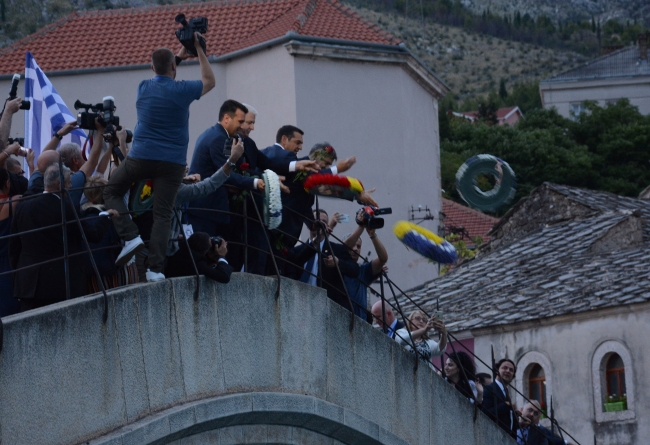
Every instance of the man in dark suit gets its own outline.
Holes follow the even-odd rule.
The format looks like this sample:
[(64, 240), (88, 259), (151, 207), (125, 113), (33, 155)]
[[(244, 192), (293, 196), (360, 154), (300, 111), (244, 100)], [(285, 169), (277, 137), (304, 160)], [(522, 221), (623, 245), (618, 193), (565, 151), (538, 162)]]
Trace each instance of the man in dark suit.
[(510, 397), (510, 390), (508, 386), (514, 378), (516, 371), (516, 366), (512, 360), (505, 358), (498, 361), (496, 365), (498, 373), (497, 372), (496, 380), (484, 388), (483, 407), (484, 412), (503, 429), (515, 439), (518, 425), (517, 419), (518, 413), (515, 406)]
[[(62, 301), (66, 298), (66, 287), (63, 259), (15, 272), (14, 289), (14, 297), (20, 300), (23, 311)], [(12, 234), (28, 231), (58, 224), (62, 222), (61, 195), (55, 192), (60, 190), (59, 167), (55, 165), (49, 167), (44, 174), (44, 193), (20, 203), (12, 220), (11, 230)], [(62, 227), (58, 226), (10, 238), (9, 255), (12, 269), (17, 269), (64, 256), (63, 234)], [(86, 259), (85, 255), (69, 257), (70, 297), (74, 298), (84, 295), (86, 290), (86, 277), (83, 273), (81, 265)], [(65, 211), (67, 227), (68, 254), (83, 252), (82, 235), (77, 224), (74, 220), (74, 214), (69, 198), (65, 196)], [(120, 217), (116, 209), (99, 213), (99, 216), (107, 216), (91, 226), (82, 220), (82, 226), (88, 242), (99, 243), (110, 228), (110, 217)], [(70, 170), (64, 167), (65, 188), (70, 188)]]
[(381, 300), (374, 303), (371, 309), (371, 314), (384, 333), (386, 333), (390, 338), (394, 339), (397, 331), (405, 327), (405, 325), (395, 317), (391, 307), (388, 302), (383, 303)]
[[(298, 171), (311, 172), (317, 172), (315, 160), (296, 160), (268, 157), (258, 149), (255, 142), (249, 135), (254, 129), (257, 116), (257, 109), (247, 104), (243, 105), (248, 109), (244, 122), (237, 133), (244, 139), (244, 156), (237, 162), (236, 171), (243, 175), (261, 178), (265, 169), (269, 169), (282, 176)], [(246, 270), (251, 273), (264, 275), (269, 250), (262, 221), (259, 221), (253, 205), (257, 206), (260, 216), (263, 215), (263, 196), (259, 193), (253, 193), (246, 196), (248, 223), (247, 221), (246, 241), (250, 247), (247, 252), (248, 263)], [(243, 218), (243, 206), (234, 206), (231, 201), (231, 212), (241, 213)], [(238, 249), (240, 258), (244, 256), (242, 249)], [(242, 236), (241, 242), (245, 241)]]
[[(282, 222), (275, 235), (274, 246), (289, 248), (293, 247), (299, 238), (303, 224), (310, 224), (312, 216), (311, 209), (314, 203), (314, 196), (306, 192), (303, 187), (303, 183), (306, 176), (290, 173), (284, 181), (290, 192), (282, 195)], [(283, 159), (287, 161), (294, 162), (301, 160), (309, 160), (311, 157), (298, 158), (298, 154), (302, 149), (304, 131), (292, 125), (285, 125), (278, 130), (275, 144), (262, 150), (269, 159)], [(349, 169), (356, 161), (355, 156), (338, 162), (335, 166), (331, 166), (336, 159), (335, 151), (331, 150), (334, 154), (323, 162), (323, 158), (318, 161), (318, 173), (340, 174)], [(316, 144), (315, 149), (330, 145), (326, 144)]]
[(301, 266), (301, 272), (300, 281), (327, 289), (327, 294), (330, 299), (352, 312), (345, 286), (339, 274), (339, 269), (342, 276), (355, 277), (359, 275), (359, 265), (352, 260), (346, 246), (328, 241), (326, 235), (328, 216), (324, 210), (319, 209), (319, 217), (313, 215), (315, 221), (311, 226), (309, 243), (302, 244), (291, 249), (289, 256), (293, 262)]
[(229, 283), (233, 268), (227, 263), (226, 256), (228, 251), (227, 246), (227, 241), (221, 239), (220, 241), (210, 237), (206, 232), (195, 232), (188, 240), (189, 252), (184, 242), (181, 242), (179, 250), (175, 255), (169, 258), (167, 266), (165, 270), (166, 276), (171, 277), (194, 276), (198, 269), (199, 274), (221, 283)]
[(517, 441), (518, 445), (550, 445), (542, 430), (538, 426), (539, 421), (541, 414), (541, 408), (539, 402), (533, 399), (531, 402), (525, 404), (522, 409), (522, 413), (519, 419), (519, 428), (517, 432)]
[[(241, 209), (231, 205), (235, 196), (240, 194), (242, 190), (263, 192), (265, 187), (261, 174), (264, 169), (270, 169), (281, 175), (285, 175), (292, 171), (300, 170), (313, 171), (313, 163), (281, 159), (270, 159), (258, 150), (254, 141), (248, 137), (243, 140), (244, 154), (233, 168), (233, 172), (225, 183), (237, 189), (229, 189), (225, 187), (219, 188), (215, 193), (190, 203), (189, 219), (194, 231), (201, 231), (213, 235), (218, 235), (229, 241), (242, 242), (242, 221), (231, 221), (232, 217), (227, 212), (240, 213)], [(246, 118), (249, 111), (245, 105), (233, 100), (226, 100), (219, 110), (218, 123), (201, 134), (197, 140), (190, 168), (189, 174), (199, 173), (202, 178), (212, 176), (226, 161), (224, 146), (227, 140), (237, 136), (242, 126), (248, 129)], [(243, 263), (243, 250), (231, 247), (231, 262), (235, 270), (240, 270)], [(219, 212), (195, 210), (197, 208), (218, 210)]]

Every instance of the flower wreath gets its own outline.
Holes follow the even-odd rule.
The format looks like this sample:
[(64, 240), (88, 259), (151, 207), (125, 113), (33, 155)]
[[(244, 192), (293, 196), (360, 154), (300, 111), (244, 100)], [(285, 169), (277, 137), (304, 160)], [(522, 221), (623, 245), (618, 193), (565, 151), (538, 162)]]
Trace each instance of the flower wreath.
[(347, 199), (355, 198), (364, 191), (363, 184), (358, 180), (354, 178), (340, 175), (326, 174), (313, 174), (306, 179), (303, 185), (304, 189), (310, 194)]
[(271, 170), (268, 169), (263, 172), (263, 179), (265, 184), (264, 193), (264, 224), (270, 229), (276, 229), (282, 223), (282, 207), (280, 183), (278, 175)]
[(395, 234), (402, 243), (427, 258), (434, 261), (445, 264), (453, 264), (457, 259), (457, 255), (455, 247), (450, 243), (432, 232), (408, 221), (398, 221), (393, 228)]

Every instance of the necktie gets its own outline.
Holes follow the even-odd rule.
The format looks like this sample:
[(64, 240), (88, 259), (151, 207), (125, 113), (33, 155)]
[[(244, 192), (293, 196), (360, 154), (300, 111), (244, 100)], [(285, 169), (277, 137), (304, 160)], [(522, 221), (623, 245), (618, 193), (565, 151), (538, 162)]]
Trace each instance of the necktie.
[(310, 279), (312, 270), (315, 262), (316, 255), (313, 255), (307, 262), (305, 266), (305, 270), (302, 275), (300, 279), (300, 281), (304, 283), (308, 283), (309, 279)]

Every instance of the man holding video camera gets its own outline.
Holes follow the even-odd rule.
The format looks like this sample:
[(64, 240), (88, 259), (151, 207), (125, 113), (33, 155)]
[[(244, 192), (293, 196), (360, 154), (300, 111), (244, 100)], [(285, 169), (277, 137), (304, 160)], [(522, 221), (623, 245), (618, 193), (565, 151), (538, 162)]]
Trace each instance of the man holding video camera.
[[(158, 281), (166, 279), (163, 273), (168, 239), (170, 235), (173, 207), (179, 187), (184, 176), (189, 135), (189, 105), (210, 91), (215, 86), (215, 78), (205, 53), (201, 47), (199, 33), (194, 33), (194, 45), (197, 50), (201, 73), (201, 81), (176, 81), (177, 65), (174, 54), (168, 48), (159, 48), (152, 53), (152, 69), (156, 75), (151, 79), (142, 81), (138, 88), (136, 103), (138, 122), (135, 128), (133, 145), (126, 159), (113, 173), (104, 192), (106, 206), (119, 211), (123, 216), (115, 220), (117, 232), (125, 244), (116, 261), (117, 266), (125, 265), (136, 253), (145, 247), (134, 221), (124, 215), (129, 211), (122, 199), (133, 183), (147, 179), (152, 180), (154, 193), (153, 215), (154, 219), (151, 235), (146, 277), (148, 281)], [(183, 61), (190, 56), (184, 46), (175, 57)]]
[(373, 322), (367, 310), (367, 288), (378, 277), (388, 260), (388, 254), (385, 247), (379, 238), (375, 228), (371, 228), (364, 208), (358, 211), (356, 217), (357, 227), (354, 232), (345, 238), (344, 243), (349, 249), (352, 260), (356, 262), (360, 257), (362, 243), (361, 236), (364, 231), (366, 231), (378, 256), (371, 261), (361, 263), (358, 277), (343, 277), (344, 282), (354, 306), (354, 313), (361, 318), (371, 323)]

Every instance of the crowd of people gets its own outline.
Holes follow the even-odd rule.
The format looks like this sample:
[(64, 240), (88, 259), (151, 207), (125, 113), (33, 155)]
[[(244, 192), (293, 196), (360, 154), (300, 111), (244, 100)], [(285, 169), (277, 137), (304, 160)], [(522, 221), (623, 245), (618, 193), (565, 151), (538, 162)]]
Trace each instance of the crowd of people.
[[(346, 216), (314, 206), (314, 196), (304, 191), (303, 180), (313, 173), (341, 174), (354, 166), (356, 157), (339, 160), (335, 149), (325, 141), (314, 145), (307, 156), (301, 157), (304, 131), (289, 124), (278, 129), (274, 145), (260, 150), (251, 136), (258, 114), (254, 107), (229, 99), (220, 106), (216, 124), (199, 135), (191, 161), (187, 167), (189, 107), (215, 86), (215, 77), (196, 37), (201, 80), (176, 82), (176, 68), (190, 54), (183, 48), (175, 55), (165, 47), (152, 52), (153, 79), (141, 81), (136, 98), (137, 121), (130, 149), (126, 129), (108, 132), (106, 123), (97, 118), (92, 147), (86, 157), (79, 145), (60, 141), (77, 127), (77, 122), (67, 123), (57, 130), (36, 159), (33, 151), (7, 142), (13, 114), (18, 111), (21, 99), (7, 100), (0, 125), (0, 317), (111, 288), (144, 281), (155, 282), (170, 277), (201, 275), (226, 284), (234, 270), (263, 275), (280, 275), (324, 288), (330, 299), (369, 323), (375, 322), (390, 337), (432, 367), (432, 358), (445, 355), (448, 337), (443, 317), (414, 310), (403, 325), (384, 300), (367, 309), (368, 288), (386, 269), (388, 254), (377, 231), (364, 223), (362, 210), (356, 215), (356, 228), (337, 244), (329, 235)], [(496, 381), (488, 382), (490, 376), (477, 374), (472, 358), (462, 351), (449, 353), (440, 375), (522, 444), (559, 444), (550, 432), (538, 426), (541, 408), (534, 400), (518, 410), (511, 400), (507, 389), (515, 373), (515, 364), (506, 358), (498, 362)], [(264, 181), (262, 172), (270, 168), (282, 179), (282, 222), (276, 230), (267, 230), (262, 222)], [(361, 255), (364, 231), (375, 250), (372, 260), (364, 260)], [(378, 205), (368, 191), (356, 198), (361, 204)], [(298, 240), (304, 224), (309, 230), (308, 240)], [(22, 155), (29, 170), (29, 181), (18, 159)]]
[[(514, 390), (511, 385), (516, 372), (516, 364), (511, 360), (505, 357), (494, 364), (495, 378), (485, 373), (477, 373), (473, 358), (467, 352), (454, 350), (450, 353), (446, 353), (448, 335), (442, 318), (436, 315), (430, 318), (422, 310), (415, 310), (409, 316), (405, 325), (397, 318), (391, 306), (385, 301), (377, 301), (371, 308), (372, 315), (384, 333), (411, 352), (417, 353), (419, 359), (434, 369), (432, 358), (448, 356), (438, 372), (440, 376), (512, 437), (521, 445), (572, 445), (572, 443), (555, 434), (549, 429), (540, 424), (541, 417), (545, 414), (539, 401), (530, 399), (519, 409), (513, 400)], [(436, 331), (440, 334), (438, 342), (432, 338), (431, 331)]]
[[(137, 123), (130, 148), (125, 128), (109, 129), (109, 123), (96, 118), (88, 154), (78, 145), (61, 141), (77, 127), (77, 122), (67, 122), (55, 131), (38, 156), (16, 143), (1, 142), (0, 163), (0, 316), (130, 284), (198, 273), (227, 284), (233, 270), (263, 275), (281, 275), (325, 288), (330, 298), (368, 321), (366, 286), (376, 279), (389, 258), (375, 230), (366, 230), (378, 254), (374, 261), (358, 264), (364, 225), (350, 234), (345, 243), (330, 242), (327, 236), (342, 216), (337, 213), (330, 219), (324, 208), (314, 212), (314, 196), (306, 192), (301, 184), (312, 173), (342, 174), (355, 164), (356, 157), (338, 160), (336, 150), (327, 142), (315, 144), (308, 156), (301, 156), (304, 131), (290, 124), (278, 129), (275, 144), (260, 150), (251, 136), (258, 113), (253, 107), (228, 99), (220, 107), (216, 124), (203, 132), (197, 139), (191, 162), (187, 165), (190, 104), (210, 91), (217, 82), (203, 51), (196, 48), (201, 80), (175, 81), (177, 66), (190, 56), (184, 46), (176, 55), (164, 47), (152, 53), (153, 78), (140, 82), (136, 99)], [(278, 174), (282, 182), (282, 223), (276, 230), (267, 230), (262, 222), (264, 181), (263, 171), (269, 169)], [(19, 110), (20, 98), (7, 101), (0, 121), (0, 141), (7, 141), (13, 115)], [(357, 198), (363, 204), (377, 204), (368, 192)], [(311, 235), (304, 243), (298, 239), (305, 224)], [(25, 163), (29, 169), (29, 181), (22, 167)]]

